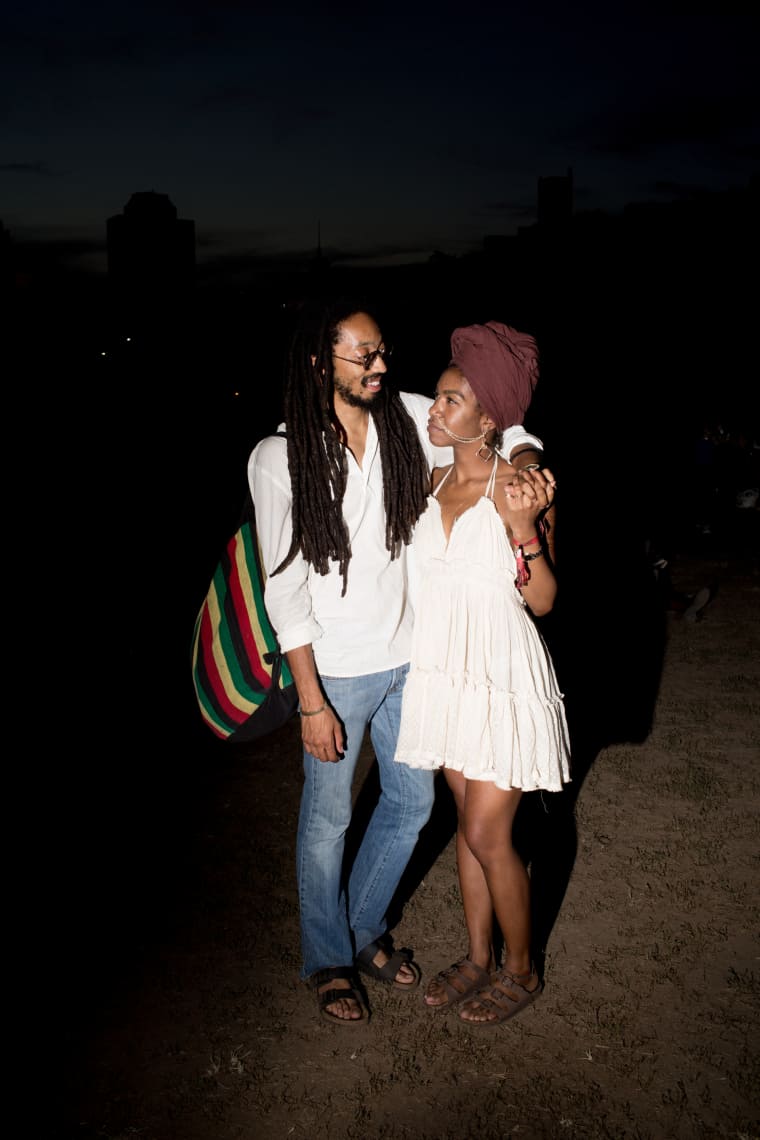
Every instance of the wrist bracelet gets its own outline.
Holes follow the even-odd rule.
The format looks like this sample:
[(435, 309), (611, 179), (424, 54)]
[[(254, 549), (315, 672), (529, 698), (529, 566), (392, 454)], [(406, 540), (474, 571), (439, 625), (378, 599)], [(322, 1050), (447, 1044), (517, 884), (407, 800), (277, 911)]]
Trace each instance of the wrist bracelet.
[(525, 554), (522, 543), (517, 549), (516, 562), (517, 574), (515, 578), (515, 585), (519, 589), (527, 585), (530, 580), (530, 571), (526, 563), (543, 556), (544, 552), (540, 547), (536, 552), (529, 554)]
[(322, 712), (326, 710), (328, 706), (328, 702), (326, 700), (320, 707), (314, 710), (310, 711), (304, 711), (299, 707), (298, 713), (302, 717), (309, 717), (317, 715)]
[(511, 539), (512, 543), (515, 548), (520, 548), (525, 546), (529, 546), (539, 542), (539, 538), (537, 535), (525, 541), (515, 541), (514, 538)]

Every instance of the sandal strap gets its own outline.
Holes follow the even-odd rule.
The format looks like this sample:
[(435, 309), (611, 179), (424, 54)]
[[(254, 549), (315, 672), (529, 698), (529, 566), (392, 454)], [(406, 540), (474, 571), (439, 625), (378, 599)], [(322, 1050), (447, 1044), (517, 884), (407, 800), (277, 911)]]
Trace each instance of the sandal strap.
[[(462, 1019), (472, 1025), (487, 1025), (506, 1020), (533, 1002), (542, 992), (542, 984), (534, 968), (528, 973), (514, 975), (504, 970), (495, 973), (487, 986), (472, 996), (467, 1004), (471, 1002), (494, 1014), (495, 1019), (482, 1022), (466, 1018)], [(536, 987), (529, 989), (515, 978), (524, 978), (527, 982), (532, 976), (536, 976)]]
[(364, 1005), (362, 997), (358, 991), (352, 988), (344, 988), (340, 989), (332, 989), (324, 991), (318, 994), (318, 1000), (321, 1009), (342, 999), (352, 999), (364, 1009)]
[(343, 979), (348, 981), (353, 985), (355, 981), (354, 967), (352, 966), (342, 966), (323, 968), (310, 975), (306, 980), (309, 987), (313, 989), (317, 989), (326, 983), (338, 979)]
[(512, 974), (506, 971), (502, 970), (492, 976), (490, 986), (484, 989), (483, 995), (478, 995), (478, 1000), (485, 998), (497, 1006), (501, 1003), (504, 1008), (508, 1008), (506, 1002), (517, 1004), (525, 1001), (526, 995), (532, 998), (540, 992), (541, 986), (539, 980), (533, 989), (529, 989), (517, 978), (524, 978), (527, 982), (531, 977), (536, 976), (534, 970), (524, 974)]
[(452, 1004), (469, 996), (477, 989), (481, 989), (488, 985), (490, 978), (489, 972), (478, 966), (468, 958), (464, 958), (453, 964), (436, 975), (435, 979), (441, 983), (447, 995), (447, 1002), (439, 1004)]
[[(541, 985), (535, 970), (531, 968), (527, 973), (513, 974), (505, 970), (499, 971), (492, 977), (492, 984), (495, 989), (505, 994), (512, 1000), (519, 1000), (520, 995), (514, 993), (514, 987), (526, 994), (533, 995), (540, 991)], [(529, 981), (532, 977), (536, 978), (536, 986), (529, 990), (524, 983)], [(517, 979), (524, 979), (523, 982)]]
[[(364, 947), (356, 956), (356, 962), (360, 967), (368, 967), (372, 974), (394, 979), (401, 965), (410, 963), (412, 959), (412, 952), (406, 948), (394, 949), (387, 938), (380, 938)], [(376, 966), (373, 961), (375, 957), (381, 950), (389, 956), (387, 962), (381, 967)]]
[(367, 965), (371, 965), (375, 956), (382, 950), (389, 955), (394, 951), (387, 936), (381, 936), (381, 937), (363, 947), (363, 949), (356, 954), (356, 961)]

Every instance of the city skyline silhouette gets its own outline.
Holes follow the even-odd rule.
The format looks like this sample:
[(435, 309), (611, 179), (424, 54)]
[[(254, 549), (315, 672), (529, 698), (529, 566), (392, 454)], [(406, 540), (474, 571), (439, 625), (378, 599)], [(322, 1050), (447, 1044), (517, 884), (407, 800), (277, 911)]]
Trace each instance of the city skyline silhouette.
[(628, 204), (680, 202), (748, 185), (760, 155), (760, 103), (755, 57), (757, 14), (736, 5), (684, 15), (676, 5), (590, 3), (576, 10), (552, 1), (536, 6), (474, 4), (465, 14), (454, 4), (388, 5), (379, 13), (293, 3), (284, 9), (196, 0), (193, 4), (136, 2), (126, 13), (86, 1), (62, 14), (50, 0), (34, 0), (9, 14), (0, 49), (5, 143), (0, 160), (0, 218), (16, 244), (33, 245), (80, 269), (105, 271), (104, 219), (120, 212), (132, 193), (164, 193), (197, 228), (197, 262), (211, 273), (232, 275), (241, 261), (286, 261), (306, 257), (318, 241), (332, 262), (365, 267), (425, 262), (434, 253), (456, 258), (478, 251), (487, 235), (506, 239), (537, 220), (536, 179), (573, 173), (576, 211), (619, 215)]

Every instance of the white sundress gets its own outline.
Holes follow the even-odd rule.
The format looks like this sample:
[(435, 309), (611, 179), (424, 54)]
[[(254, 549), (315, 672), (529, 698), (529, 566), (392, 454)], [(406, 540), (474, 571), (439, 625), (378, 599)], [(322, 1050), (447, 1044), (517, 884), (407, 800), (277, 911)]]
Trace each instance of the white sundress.
[(467, 779), (491, 781), (503, 789), (559, 791), (570, 780), (568, 732), (563, 701), (549, 651), (515, 584), (516, 563), (512, 545), (493, 501), (497, 464), (497, 456), (484, 495), (455, 520), (447, 543), (437, 495), (453, 467), (446, 473), (416, 526), (413, 543), (418, 578), (410, 669), (404, 688), (400, 731), (395, 760), (416, 768), (437, 769), (443, 766), (463, 773)]

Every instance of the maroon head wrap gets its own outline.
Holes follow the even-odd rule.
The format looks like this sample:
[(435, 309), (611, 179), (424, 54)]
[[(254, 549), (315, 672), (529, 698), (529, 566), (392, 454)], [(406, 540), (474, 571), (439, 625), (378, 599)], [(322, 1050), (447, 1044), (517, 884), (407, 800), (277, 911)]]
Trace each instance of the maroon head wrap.
[(522, 423), (538, 379), (538, 351), (535, 339), (502, 323), (492, 321), (455, 329), (451, 337), (452, 364), (460, 369), (469, 383), (480, 405), (494, 421), (498, 431)]

